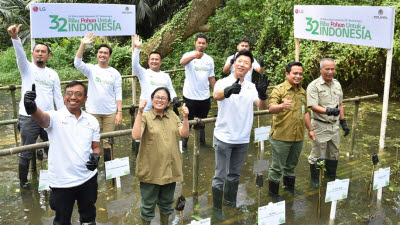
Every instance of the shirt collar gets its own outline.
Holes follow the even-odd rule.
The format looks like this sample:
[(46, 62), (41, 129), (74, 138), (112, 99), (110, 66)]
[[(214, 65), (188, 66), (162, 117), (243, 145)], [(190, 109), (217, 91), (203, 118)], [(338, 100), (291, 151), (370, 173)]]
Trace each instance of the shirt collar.
[[(60, 111), (61, 111), (64, 117), (74, 117), (75, 119), (75, 115), (71, 114), (66, 107), (65, 105)], [(87, 118), (87, 113), (81, 109), (79, 110), (81, 110), (81, 114), (79, 118), (78, 117), (78, 121), (80, 118)]]
[[(323, 85), (321, 84), (327, 84), (328, 86), (328, 84), (322, 77), (321, 75), (319, 78), (319, 84)], [(332, 82), (333, 84), (333, 79)]]
[[(153, 118), (153, 120), (157, 118), (158, 116), (155, 112), (153, 106), (149, 112), (151, 113), (151, 118)], [(169, 116), (169, 109), (167, 110), (165, 110), (163, 116), (164, 117), (169, 118), (170, 114)]]

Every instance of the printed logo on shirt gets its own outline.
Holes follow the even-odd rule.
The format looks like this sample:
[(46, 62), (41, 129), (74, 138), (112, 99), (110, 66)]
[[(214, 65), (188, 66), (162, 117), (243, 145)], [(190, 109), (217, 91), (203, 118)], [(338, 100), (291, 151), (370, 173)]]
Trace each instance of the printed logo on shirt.
[(160, 87), (166, 87), (168, 86), (164, 83), (158, 83), (154, 81), (150, 81), (150, 85)]
[(68, 125), (68, 122), (64, 121), (61, 121), (61, 124), (66, 125)]
[(42, 85), (47, 86), (53, 86), (53, 83), (44, 81), (45, 80), (41, 80), (37, 78), (35, 78), (35, 82)]
[(208, 72), (210, 70), (209, 67), (194, 67), (194, 70), (197, 71), (204, 71)]
[(110, 81), (103, 81), (98, 77), (96, 75), (95, 81), (103, 84), (109, 85), (113, 85), (114, 84)]

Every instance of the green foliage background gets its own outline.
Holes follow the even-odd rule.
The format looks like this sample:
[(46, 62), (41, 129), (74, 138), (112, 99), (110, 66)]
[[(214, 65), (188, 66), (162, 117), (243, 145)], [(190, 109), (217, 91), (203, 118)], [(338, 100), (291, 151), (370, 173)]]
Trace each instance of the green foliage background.
[[(217, 79), (224, 77), (222, 71), (226, 58), (236, 51), (237, 40), (242, 37), (248, 37), (251, 41), (253, 54), (257, 57), (263, 55), (266, 66), (266, 73), (275, 84), (285, 80), (284, 69), (288, 62), (294, 61), (295, 48), (293, 30), (293, 5), (354, 5), (377, 6), (395, 6), (396, 10), (391, 89), (391, 97), (400, 97), (400, 72), (399, 68), (400, 58), (400, 1), (382, 0), (378, 1), (368, 0), (295, 0), (288, 1), (274, 0), (263, 1), (255, 0), (230, 0), (224, 2), (208, 22), (211, 26), (211, 31), (207, 33), (209, 40), (206, 53), (212, 56), (215, 62)], [(316, 41), (300, 40), (300, 60), (304, 65), (305, 69), (303, 87), (319, 76), (319, 60), (324, 57), (333, 57), (337, 62), (337, 78), (345, 88), (346, 92), (366, 93), (371, 92), (382, 94), (386, 62), (386, 50), (377, 48)], [(78, 38), (43, 39), (51, 45), (53, 56), (47, 64), (59, 73), (61, 80), (84, 79), (83, 75), (73, 67), (73, 59), (80, 42)], [(14, 51), (11, 47), (0, 53), (1, 68), (0, 85), (20, 83), (19, 73), (16, 65)], [(109, 44), (113, 47), (113, 56), (110, 63), (123, 74), (129, 74), (131, 70), (131, 43), (116, 40)], [(163, 70), (181, 68), (179, 62), (183, 54), (194, 49), (193, 37), (184, 42), (176, 40), (174, 44), (174, 51), (163, 60)], [(183, 86), (184, 72), (171, 73), (176, 90), (180, 90)], [(84, 55), (85, 62), (96, 63), (95, 50), (88, 48)], [(94, 47), (104, 41), (98, 38)], [(27, 53), (30, 45), (26, 45)]]

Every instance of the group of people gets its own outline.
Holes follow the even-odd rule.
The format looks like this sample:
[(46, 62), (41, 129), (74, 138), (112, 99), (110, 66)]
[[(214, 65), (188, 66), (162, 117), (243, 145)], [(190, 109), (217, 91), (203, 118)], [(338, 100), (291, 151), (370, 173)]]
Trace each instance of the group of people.
[[(283, 187), (294, 192), (296, 174), (295, 173), (302, 147), (306, 128), (313, 143), (309, 158), (312, 186), (318, 187), (318, 172), (316, 162), (321, 157), (326, 159), (326, 175), (334, 180), (338, 163), (339, 123), (345, 132), (345, 137), (349, 132), (343, 109), (343, 93), (339, 83), (335, 78), (335, 61), (327, 57), (320, 61), (320, 77), (309, 84), (306, 92), (300, 85), (303, 79), (303, 65), (298, 62), (290, 62), (286, 68), (286, 81), (276, 86), (269, 97), (267, 93), (269, 81), (267, 76), (260, 76), (257, 82), (252, 80), (252, 70), (264, 73), (264, 62), (262, 56), (256, 61), (250, 50), (249, 40), (245, 38), (239, 40), (236, 53), (227, 59), (223, 72), (231, 74), (216, 82), (213, 58), (205, 53), (208, 41), (205, 34), (196, 34), (194, 44), (195, 50), (184, 54), (180, 62), (185, 69), (182, 106), (173, 87), (170, 76), (161, 70), (162, 56), (157, 52), (149, 53), (147, 70), (138, 63), (142, 42), (137, 34), (133, 38), (134, 44), (132, 66), (135, 75), (139, 78), (141, 93), (137, 116), (132, 129), (132, 137), (137, 143), (135, 175), (140, 182), (140, 214), (143, 224), (149, 224), (155, 215), (155, 205), (159, 206), (161, 224), (168, 224), (169, 216), (172, 212), (176, 182), (183, 182), (182, 157), (178, 147), (181, 139), (183, 150), (187, 150), (190, 127), (188, 121), (196, 118), (206, 118), (210, 109), (210, 88), (219, 107), (213, 135), (213, 143), (215, 147), (215, 173), (212, 183), (213, 205), (216, 213), (222, 212), (222, 204), (236, 208), (236, 202), (240, 175), (249, 145), (252, 126), (254, 105), (275, 115), (269, 138), (272, 148), (272, 161), (269, 172), (269, 193), (273, 196), (279, 196), (279, 186), (283, 176)], [(117, 70), (108, 65), (113, 50), (107, 45), (103, 44), (97, 48), (97, 65), (83, 63), (82, 57), (86, 45), (93, 43), (93, 33), (88, 33), (82, 40), (74, 61), (75, 67), (89, 79), (88, 89), (82, 82), (72, 81), (67, 85), (62, 96), (60, 82), (57, 73), (45, 66), (50, 56), (50, 48), (44, 44), (36, 44), (32, 51), (32, 64), (27, 60), (18, 35), (21, 25), (8, 27), (8, 32), (12, 39), (22, 80), (21, 100), (18, 124), (22, 145), (33, 144), (39, 135), (43, 141), (49, 140), (48, 165), (51, 192), (50, 205), (55, 212), (54, 224), (71, 224), (73, 205), (77, 200), (81, 224), (95, 224), (97, 192), (97, 168), (100, 158), (100, 127), (105, 132), (111, 131), (122, 122), (122, 98), (121, 75)], [(19, 175), (21, 187), (26, 188), (29, 162), (33, 152), (19, 153)], [(104, 161), (111, 160), (110, 144), (107, 140), (103, 142)], [(205, 144), (204, 125), (200, 125), (200, 143)], [(81, 109), (85, 103), (87, 113)], [(178, 118), (180, 106), (182, 119)], [(54, 102), (57, 108), (54, 112)]]

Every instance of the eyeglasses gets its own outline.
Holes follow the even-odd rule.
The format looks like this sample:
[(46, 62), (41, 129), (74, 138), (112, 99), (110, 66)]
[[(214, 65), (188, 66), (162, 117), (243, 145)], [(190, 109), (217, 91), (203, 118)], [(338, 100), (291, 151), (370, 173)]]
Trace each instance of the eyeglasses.
[(74, 96), (79, 97), (83, 96), (83, 93), (79, 91), (74, 92), (72, 91), (67, 91), (66, 90), (65, 95), (69, 96), (76, 95)]
[(155, 96), (154, 99), (158, 101), (163, 101), (163, 102), (168, 100), (168, 98), (166, 97)]

